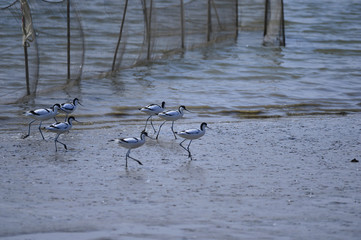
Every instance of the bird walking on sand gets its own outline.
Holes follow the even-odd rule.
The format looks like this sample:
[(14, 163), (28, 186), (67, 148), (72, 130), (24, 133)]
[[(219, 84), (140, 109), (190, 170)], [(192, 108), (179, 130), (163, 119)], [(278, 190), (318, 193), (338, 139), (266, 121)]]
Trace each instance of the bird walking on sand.
[(63, 145), (66, 150), (67, 150), (67, 148), (66, 144), (62, 143), (63, 142), (58, 141), (59, 135), (68, 131), (72, 128), (72, 121), (76, 121), (79, 122), (72, 116), (70, 116), (67, 120), (66, 122), (60, 122), (54, 123), (47, 127), (45, 128), (50, 131), (57, 133), (57, 137), (56, 135), (54, 142), (55, 142), (55, 150), (57, 153), (57, 142)]
[(185, 110), (189, 112), (184, 105), (180, 106), (178, 110), (172, 110), (164, 111), (158, 114), (159, 117), (165, 120), (160, 126), (156, 138), (157, 140), (162, 126), (168, 121), (172, 121), (171, 130), (176, 140), (177, 138), (173, 128), (174, 124), (174, 120), (175, 121), (183, 117), (184, 113), (184, 109)]
[[(188, 152), (188, 159), (189, 157), (192, 161), (192, 156), (190, 151), (189, 149), (190, 145), (194, 139), (197, 139), (203, 136), (204, 135), (206, 130), (204, 129), (206, 128), (210, 128), (208, 127), (207, 127), (207, 123), (203, 122), (200, 126), (200, 129), (190, 129), (175, 133), (182, 138), (186, 138), (180, 143), (180, 146)], [(187, 147), (188, 148), (186, 148), (181, 144), (187, 140), (191, 140), (190, 141)]]
[(54, 118), (55, 121), (57, 121), (55, 117), (57, 115), (58, 111), (61, 107), (59, 104), (55, 104), (50, 108), (40, 109), (32, 110), (25, 112), (25, 116), (27, 116), (33, 118), (34, 120), (29, 123), (28, 132), (28, 134), (23, 137), (23, 139), (28, 138), (26, 137), (30, 136), (30, 130), (31, 124), (37, 120), (41, 121), (40, 122), (39, 126), (39, 130), (44, 141), (45, 139), (42, 133), (41, 126), (42, 122), (45, 120), (50, 120), (48, 119)]
[(141, 146), (145, 143), (145, 137), (148, 137), (148, 133), (143, 130), (141, 133), (140, 138), (132, 137), (125, 138), (119, 139), (115, 139), (115, 141), (121, 145), (123, 147), (128, 149), (127, 153), (126, 154), (126, 169), (128, 166), (128, 160), (127, 162), (128, 157), (133, 160), (137, 162), (139, 163), (137, 164), (143, 165), (140, 161), (130, 156), (129, 156), (131, 149), (133, 149), (137, 148)]
[(163, 101), (161, 105), (161, 106), (157, 104), (151, 104), (146, 106), (139, 109), (140, 111), (149, 115), (149, 116), (146, 121), (144, 131), (146, 130), (147, 125), (149, 118), (152, 127), (154, 131), (155, 134), (156, 132), (156, 131), (153, 125), (152, 121), (152, 117), (164, 111), (165, 107), (165, 102)]
[(64, 103), (61, 104), (61, 106), (60, 110), (61, 110), (66, 113), (65, 121), (67, 119), (68, 115), (75, 111), (77, 107), (78, 103), (80, 105), (82, 105), (79, 100), (78, 98), (74, 98), (72, 102)]

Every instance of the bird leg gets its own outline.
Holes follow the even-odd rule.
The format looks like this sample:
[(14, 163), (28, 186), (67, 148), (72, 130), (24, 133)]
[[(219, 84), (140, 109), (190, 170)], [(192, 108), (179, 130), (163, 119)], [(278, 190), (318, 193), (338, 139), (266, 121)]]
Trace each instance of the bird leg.
[(140, 161), (132, 157), (128, 156), (128, 157), (137, 162), (138, 162), (139, 165), (143, 165)]
[(57, 145), (56, 144), (57, 142), (63, 145), (66, 150), (67, 150), (67, 148), (66, 144), (62, 143), (63, 142), (58, 141), (58, 137), (61, 135), (59, 133), (56, 137), (54, 143), (55, 141), (55, 148), (57, 153)]
[(173, 134), (175, 138), (176, 140), (177, 138), (173, 128), (174, 122), (173, 120), (172, 123), (171, 129)]
[(182, 141), (179, 145), (184, 149), (187, 151), (189, 151), (181, 144), (187, 140), (188, 139), (186, 139)]
[(129, 153), (130, 153), (130, 148), (127, 152), (126, 157), (126, 164), (125, 166), (127, 169), (128, 165), (128, 161), (127, 161)]
[(24, 139), (30, 136), (30, 127), (33, 122), (37, 120), (35, 119), (29, 123), (28, 130), (28, 134), (24, 136), (23, 135), (23, 139)]
[(39, 128), (39, 130), (43, 139), (44, 140), (45, 140), (44, 136), (43, 136), (41, 128), (42, 122), (43, 121), (40, 121)]
[(155, 134), (156, 132), (155, 128), (152, 122), (152, 116), (150, 116), (150, 119), (151, 125), (154, 131)]
[(152, 117), (150, 116), (149, 116), (146, 121), (145, 128), (144, 126), (144, 131), (146, 131), (148, 120)]
[(157, 136), (156, 137), (157, 140), (159, 135), (162, 125), (163, 126), (166, 121), (165, 121), (160, 125)]
[(191, 158), (192, 161), (192, 156), (190, 150), (189, 149), (190, 145), (192, 142), (192, 140), (190, 140), (190, 141), (187, 148), (188, 152), (189, 153), (188, 158)]
[(187, 147), (186, 149), (185, 147), (181, 144), (187, 140), (186, 138), (185, 140), (183, 140), (180, 144), (180, 146), (188, 152), (188, 157), (191, 158), (192, 161), (191, 151), (190, 153), (189, 147), (192, 141), (191, 139), (190, 142)]
[(130, 151), (132, 149), (129, 149), (126, 155), (126, 169), (128, 167), (127, 160), (128, 157), (133, 160), (137, 162), (139, 163), (137, 164), (143, 165), (140, 161), (130, 156), (129, 157)]
[(150, 118), (151, 125), (154, 131), (155, 134), (156, 132), (156, 131), (152, 122), (152, 115), (147, 118), (145, 126), (144, 131), (146, 131), (147, 124)]

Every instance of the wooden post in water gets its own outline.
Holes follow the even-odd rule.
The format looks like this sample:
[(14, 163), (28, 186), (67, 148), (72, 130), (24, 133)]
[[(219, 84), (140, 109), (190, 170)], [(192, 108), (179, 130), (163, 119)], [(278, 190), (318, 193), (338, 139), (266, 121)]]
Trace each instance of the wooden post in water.
[(30, 91), (29, 74), (28, 57), (27, 46), (28, 48), (28, 44), (27, 41), (24, 45), (24, 49), (25, 65), (25, 69), (26, 81), (27, 95), (30, 95)]
[(265, 0), (265, 10), (264, 25), (264, 35), (262, 36), (266, 36), (267, 32), (268, 17), (269, 1), (270, 0)]
[[(25, 68), (26, 83), (27, 95), (30, 95), (30, 89), (29, 72), (28, 57), (28, 53), (27, 49), (29, 45), (26, 39), (25, 41), (23, 41), (24, 54)], [(26, 33), (26, 19), (23, 12), (22, 23), (23, 29), (23, 33), (27, 34)]]
[(147, 54), (147, 60), (151, 59), (150, 58), (151, 50), (151, 24), (152, 14), (152, 10), (153, 0), (150, 0), (149, 14), (148, 25), (147, 27), (148, 29), (147, 41), (148, 43)]
[(239, 18), (238, 13), (238, 0), (235, 0), (235, 5), (236, 17), (235, 21), (236, 33), (236, 40), (238, 36), (238, 29), (239, 31), (238, 26), (239, 28), (238, 21), (239, 21), (238, 18)]
[(71, 36), (70, 29), (70, 0), (67, 0), (67, 77), (68, 81), (69, 81), (71, 77), (70, 66), (71, 57), (70, 54), (70, 46), (71, 42), (70, 40)]
[(284, 21), (283, 4), (283, 0), (266, 0), (265, 3), (265, 9), (264, 30), (264, 34), (263, 45), (274, 45), (285, 46), (285, 42)]
[(124, 8), (122, 21), (121, 24), (119, 36), (115, 51), (113, 61), (112, 67), (112, 71), (115, 71), (115, 64), (119, 47), (121, 41), (123, 29), (126, 15), (127, 8), (128, 2), (128, 0), (126, 0)]
[(25, 71), (26, 83), (26, 89), (27, 95), (31, 95), (29, 70), (28, 51), (28, 47), (30, 47), (29, 40), (30, 42), (34, 40), (35, 40), (35, 36), (32, 24), (31, 13), (27, 0), (20, 0), (22, 16), (22, 29), (23, 37), (22, 42), (24, 50)]
[(210, 40), (212, 28), (211, 23), (211, 0), (208, 0), (208, 5), (207, 10), (208, 8), (208, 12), (207, 17), (208, 15), (207, 24), (207, 42), (211, 41)]
[(282, 23), (281, 29), (282, 27), (282, 41), (281, 46), (286, 46), (285, 32), (284, 25), (284, 9), (283, 0), (281, 0), (281, 17), (282, 21), (281, 25)]
[(180, 0), (181, 16), (181, 48), (183, 49), (185, 48), (184, 39), (185, 41), (185, 36), (184, 21), (184, 4), (183, 0)]

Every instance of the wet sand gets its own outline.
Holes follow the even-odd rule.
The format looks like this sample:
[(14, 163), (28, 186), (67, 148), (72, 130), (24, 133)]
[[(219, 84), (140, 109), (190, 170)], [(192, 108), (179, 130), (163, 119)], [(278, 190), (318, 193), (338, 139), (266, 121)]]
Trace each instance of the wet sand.
[[(109, 140), (117, 137), (138, 136), (142, 126), (126, 122), (110, 123), (103, 128), (93, 129), (91, 125), (74, 126), (73, 130), (58, 139), (68, 145), (68, 152), (60, 144), (58, 153), (54, 152), (54, 133), (45, 133), (47, 141), (39, 141), (41, 137), (35, 126), (31, 136), (26, 139), (20, 139), (26, 128), (25, 123), (20, 126), (21, 130), (0, 133), (2, 158), (0, 168), (0, 239), (9, 240), (32, 239), (36, 240), (57, 239), (195, 239), (358, 239), (361, 235), (361, 162), (350, 162), (355, 158), (361, 161), (361, 114), (351, 114), (344, 116), (289, 117), (276, 119), (250, 119), (223, 121), (207, 121), (211, 128), (201, 140), (192, 141), (191, 150), (195, 160), (189, 162), (186, 152), (178, 145), (181, 140), (174, 140), (169, 129), (170, 124), (164, 125), (159, 142), (147, 139), (145, 146), (132, 151), (131, 155), (144, 163), (143, 167), (129, 159), (129, 168), (125, 169), (125, 150)], [(176, 130), (192, 127), (199, 127), (200, 122), (189, 119), (182, 119), (174, 125)]]

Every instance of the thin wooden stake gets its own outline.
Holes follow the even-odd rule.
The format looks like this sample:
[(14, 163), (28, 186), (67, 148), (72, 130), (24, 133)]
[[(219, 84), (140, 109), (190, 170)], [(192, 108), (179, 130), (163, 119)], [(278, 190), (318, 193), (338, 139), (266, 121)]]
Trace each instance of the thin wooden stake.
[(181, 16), (181, 47), (183, 50), (185, 46), (184, 42), (185, 40), (185, 36), (184, 21), (184, 5), (183, 0), (180, 0)]
[(268, 15), (269, 1), (270, 0), (266, 0), (265, 3), (265, 10), (264, 25), (264, 36), (266, 36), (267, 32)]
[(281, 18), (282, 24), (281, 22), (282, 26), (281, 26), (282, 28), (282, 41), (281, 46), (286, 46), (285, 32), (284, 25), (284, 9), (283, 0), (281, 0), (282, 7), (281, 12), (282, 10), (281, 14)]
[[(27, 39), (23, 44), (24, 50), (24, 55), (25, 67), (26, 83), (27, 95), (30, 95), (30, 89), (29, 72), (28, 57), (28, 53), (27, 49), (28, 45)], [(22, 19), (23, 23), (23, 31), (24, 31), (26, 24), (26, 19), (24, 15), (23, 15)]]
[(239, 19), (238, 8), (238, 0), (235, 0), (236, 17), (235, 23), (236, 29), (236, 40), (238, 36), (239, 21), (238, 23), (239, 20), (238, 17)]
[(211, 41), (210, 40), (210, 37), (212, 29), (211, 26), (211, 0), (208, 0), (208, 12), (207, 27), (207, 42)]
[(70, 46), (71, 42), (70, 40), (71, 36), (70, 29), (70, 0), (67, 0), (67, 78), (69, 81), (71, 77), (70, 66), (71, 57), (70, 54)]
[(128, 2), (128, 0), (126, 0), (124, 8), (122, 21), (121, 24), (119, 36), (117, 44), (114, 55), (112, 67), (112, 71), (116, 70), (115, 69), (115, 64), (119, 47), (121, 41), (123, 29), (126, 15), (127, 8)]
[(29, 74), (28, 57), (27, 46), (28, 48), (28, 44), (27, 41), (24, 45), (24, 49), (25, 63), (25, 67), (26, 79), (27, 95), (30, 95), (30, 91)]
[(147, 58), (148, 61), (150, 59), (151, 49), (151, 24), (152, 14), (152, 10), (153, 0), (150, 0), (149, 18), (148, 23), (148, 37), (147, 35), (148, 41)]

